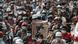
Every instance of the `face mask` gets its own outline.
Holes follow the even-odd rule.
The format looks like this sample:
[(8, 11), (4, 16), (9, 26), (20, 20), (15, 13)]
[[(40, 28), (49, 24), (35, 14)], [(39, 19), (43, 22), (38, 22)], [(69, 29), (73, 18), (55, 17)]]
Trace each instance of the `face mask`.
[(17, 17), (18, 15), (15, 11), (14, 15)]
[(39, 37), (37, 41), (41, 43), (42, 42), (42, 38), (41, 40)]
[(14, 21), (16, 21), (16, 18), (13, 18)]
[(24, 22), (25, 21), (27, 17), (23, 17)]
[(24, 26), (22, 26), (22, 29), (26, 29), (26, 27)]
[(27, 33), (27, 36), (31, 36), (31, 33)]
[(8, 19), (12, 19), (11, 15), (10, 17), (9, 15)]
[(21, 11), (17, 11), (17, 14), (22, 14), (22, 12)]
[(62, 30), (62, 33), (66, 33), (66, 31)]
[(57, 38), (55, 39), (60, 40), (62, 38)]
[(23, 16), (19, 16), (18, 19), (21, 19), (22, 17)]

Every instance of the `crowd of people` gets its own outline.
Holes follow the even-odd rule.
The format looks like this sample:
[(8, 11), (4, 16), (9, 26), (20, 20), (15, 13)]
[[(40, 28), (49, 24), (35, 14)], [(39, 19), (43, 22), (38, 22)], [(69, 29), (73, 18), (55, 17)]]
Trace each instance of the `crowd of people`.
[[(77, 33), (78, 29), (77, 31), (78, 27), (78, 2), (77, 0), (73, 1), (75, 0), (9, 0), (5, 1), (7, 0), (3, 0), (1, 1), (0, 2), (0, 44), (78, 44), (78, 37), (74, 37), (77, 36), (78, 36), (77, 34), (78, 32)], [(39, 32), (42, 30), (39, 30), (45, 28), (41, 26), (43, 25), (41, 25), (40, 27), (37, 27), (38, 30), (35, 36), (35, 39), (32, 39), (32, 20), (37, 20), (48, 21), (48, 31), (47, 40), (44, 40), (44, 36)]]
[(31, 31), (32, 27), (31, 29), (32, 24), (31, 21), (32, 23), (32, 18), (31, 14), (32, 16), (31, 12), (32, 10), (31, 6), (31, 2), (28, 0), (29, 1), (23, 0), (9, 0), (5, 1), (7, 0), (2, 0), (0, 4), (0, 44), (32, 44), (32, 35), (31, 37), (32, 33), (32, 29)]
[[(35, 41), (38, 42), (38, 44), (78, 44), (78, 42), (77, 42), (78, 39), (74, 36), (74, 34), (77, 36), (77, 34), (78, 33), (77, 30), (78, 29), (76, 25), (77, 25), (77, 22), (78, 22), (78, 6), (77, 6), (78, 5), (76, 0), (73, 1), (73, 0), (46, 0), (46, 1), (45, 0), (42, 0), (42, 1), (36, 1), (36, 2), (35, 1), (33, 5), (35, 6), (33, 7), (34, 9), (33, 9), (32, 20), (43, 20), (43, 21), (48, 21), (48, 36), (47, 36), (47, 40), (46, 41), (44, 41), (44, 38), (43, 38), (44, 36), (40, 33), (40, 29), (43, 29), (42, 27), (38, 27), (38, 33), (35, 35), (36, 36), (36, 40)], [(74, 32), (76, 31), (77, 33)], [(74, 31), (74, 30), (76, 30)], [(76, 41), (76, 42), (75, 42)]]

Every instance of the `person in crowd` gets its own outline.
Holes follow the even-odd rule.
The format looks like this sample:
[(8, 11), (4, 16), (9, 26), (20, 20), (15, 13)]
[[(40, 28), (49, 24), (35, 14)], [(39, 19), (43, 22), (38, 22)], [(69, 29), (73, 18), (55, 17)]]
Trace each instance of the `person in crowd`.
[(66, 43), (71, 44), (71, 37), (72, 39), (71, 33), (66, 31), (65, 26), (64, 29), (61, 30), (62, 34), (62, 38), (65, 39)]
[[(70, 0), (0, 0), (1, 4), (0, 2), (0, 44), (12, 44), (14, 41), (14, 44), (32, 44), (32, 33), (31, 35), (32, 31), (32, 19), (37, 20), (35, 19), (39, 20), (43, 20), (41, 21), (48, 20), (48, 30), (53, 30), (48, 32), (49, 33), (47, 39), (47, 40), (49, 43), (50, 44), (65, 44), (69, 42), (74, 42), (72, 43), (74, 44), (78, 44), (77, 39), (78, 39), (77, 34), (78, 32), (77, 31), (78, 23), (77, 18), (78, 20), (78, 16), (77, 13), (78, 15), (78, 10), (76, 2), (77, 2), (76, 0), (74, 4), (74, 1)], [(42, 30), (39, 29), (36, 34), (35, 37), (37, 40), (35, 40), (35, 41), (39, 42), (35, 44), (45, 44), (44, 40), (42, 39), (44, 38), (40, 31)], [(13, 40), (14, 38), (18, 38), (14, 40)], [(57, 32), (57, 31), (61, 31), (62, 32)], [(2, 13), (1, 11), (3, 11), (3, 15)], [(51, 37), (54, 36), (55, 33), (55, 37)], [(3, 35), (4, 32), (4, 37)], [(4, 38), (4, 42), (3, 40)], [(71, 43), (69, 43), (71, 44), (73, 44)], [(66, 40), (63, 40), (64, 39)]]
[(13, 40), (13, 44), (24, 44), (22, 39), (19, 37), (14, 37)]
[(52, 39), (54, 40), (50, 43), (53, 44), (66, 44), (66, 42), (63, 38), (62, 40), (62, 33), (58, 31), (58, 32), (55, 33), (55, 39)]
[(60, 17), (55, 17), (54, 20), (54, 24), (52, 28), (52, 30), (56, 31), (56, 30), (61, 28), (61, 26), (62, 26)]
[(47, 38), (47, 44), (51, 44), (51, 42), (53, 39), (53, 34), (52, 30), (49, 30)]
[(78, 30), (77, 32), (78, 28), (78, 22), (77, 22), (75, 27), (73, 31), (73, 44), (78, 44)]
[(37, 44), (44, 44), (43, 37), (43, 35), (39, 35), (38, 39), (37, 40)]
[(71, 30), (71, 34), (73, 37), (73, 33), (75, 32), (73, 32), (75, 28), (77, 21), (77, 16), (73, 16), (72, 19)]
[(0, 32), (0, 44), (6, 44), (3, 39), (4, 34), (1, 30)]

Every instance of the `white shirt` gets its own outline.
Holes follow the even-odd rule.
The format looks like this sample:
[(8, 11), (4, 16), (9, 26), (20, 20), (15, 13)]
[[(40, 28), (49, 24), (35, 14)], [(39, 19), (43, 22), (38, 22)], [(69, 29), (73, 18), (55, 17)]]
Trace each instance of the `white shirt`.
[(77, 21), (74, 31), (74, 36), (78, 36), (78, 23)]

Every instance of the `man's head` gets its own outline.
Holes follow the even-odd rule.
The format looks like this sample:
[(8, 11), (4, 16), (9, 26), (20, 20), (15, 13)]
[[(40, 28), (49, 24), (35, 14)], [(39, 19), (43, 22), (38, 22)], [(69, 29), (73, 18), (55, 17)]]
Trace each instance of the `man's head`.
[(58, 40), (60, 40), (62, 36), (62, 33), (58, 31), (58, 32), (55, 33), (55, 38)]
[(8, 16), (8, 19), (12, 19), (12, 16)]
[(24, 44), (22, 39), (18, 37), (15, 37), (13, 40), (14, 44)]
[(56, 17), (55, 16), (54, 21), (56, 24), (61, 24), (62, 21), (60, 17)]
[(72, 18), (72, 22), (75, 22), (73, 23), (77, 22), (77, 16), (73, 16)]

